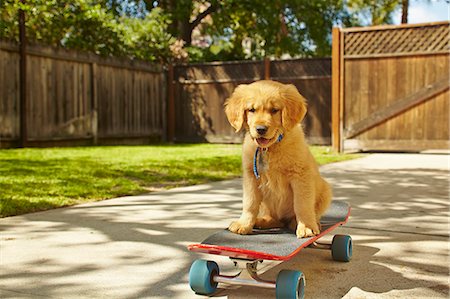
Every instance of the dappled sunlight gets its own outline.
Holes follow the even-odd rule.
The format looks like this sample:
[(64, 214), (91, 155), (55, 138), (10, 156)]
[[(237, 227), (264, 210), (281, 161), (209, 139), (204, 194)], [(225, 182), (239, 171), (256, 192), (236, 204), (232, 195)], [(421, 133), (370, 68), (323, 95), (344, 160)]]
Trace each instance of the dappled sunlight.
[[(163, 298), (176, 297), (179, 292), (183, 293), (190, 292), (187, 280), (188, 269), (195, 255), (186, 250), (186, 245), (200, 241), (215, 230), (225, 228), (231, 219), (238, 216), (239, 211), (234, 205), (240, 203), (240, 180), (181, 188), (147, 195), (121, 198), (56, 210), (3, 219), (0, 226), (4, 233), (1, 237), (3, 258), (0, 288), (36, 294), (47, 297), (62, 297), (62, 290), (92, 297), (102, 296), (139, 298), (157, 295)], [(33, 251), (23, 250), (17, 252), (17, 248), (27, 248)], [(37, 292), (35, 285), (41, 286)], [(21, 236), (33, 236), (25, 239)], [(53, 244), (49, 248), (46, 244)], [(27, 271), (21, 271), (25, 267)]]
[[(233, 264), (226, 258), (188, 252), (186, 245), (201, 241), (212, 233), (224, 228), (241, 213), (242, 179), (199, 185), (136, 196), (126, 197), (15, 217), (1, 219), (2, 270), (0, 274), (0, 291), (3, 298), (38, 296), (60, 298), (68, 294), (77, 294), (81, 297), (138, 298), (196, 298), (188, 286), (188, 274), (191, 263), (197, 258), (215, 259), (221, 267), (221, 273), (233, 274)], [(306, 249), (289, 261), (282, 263), (265, 263), (260, 266), (263, 278), (274, 279), (280, 269), (292, 269), (304, 271), (307, 281), (306, 296), (310, 298), (380, 298), (417, 296), (427, 298), (448, 296), (448, 172), (437, 169), (380, 170), (352, 166), (362, 162), (358, 160), (321, 168), (321, 172), (333, 184), (335, 199), (349, 201), (352, 206), (352, 213), (348, 224), (338, 229), (335, 233), (350, 234), (354, 240), (353, 260), (349, 263), (334, 262), (329, 251)], [(264, 298), (273, 298), (275, 293), (271, 290), (220, 285), (220, 289), (214, 296), (220, 298)]]
[[(405, 232), (435, 235), (448, 236), (448, 223), (447, 218), (450, 210), (448, 176), (448, 170), (442, 169), (425, 169), (426, 165), (414, 169), (410, 164), (408, 169), (383, 170), (378, 168), (371, 169), (363, 168), (359, 170), (354, 165), (362, 162), (356, 161), (350, 168), (344, 167), (337, 169), (332, 165), (322, 168), (322, 173), (330, 182), (333, 187), (334, 199), (345, 200), (352, 204), (352, 214), (349, 226), (361, 228), (384, 230), (398, 232)], [(348, 188), (352, 183), (355, 188)], [(384, 155), (379, 155), (381, 160)]]
[[(352, 213), (348, 224), (336, 231), (336, 233), (350, 234), (354, 240), (353, 259), (347, 264), (333, 262), (328, 251), (304, 250), (292, 260), (266, 272), (263, 277), (274, 280), (280, 269), (292, 269), (304, 271), (307, 281), (306, 298), (402, 298), (414, 296), (422, 298), (447, 298), (449, 293), (448, 280), (448, 217), (449, 213), (448, 188), (448, 172), (442, 164), (437, 170), (434, 164), (427, 169), (427, 163), (416, 169), (414, 164), (399, 161), (401, 165), (406, 167), (393, 170), (382, 169), (381, 165), (386, 162), (375, 163), (375, 168), (369, 168), (360, 160), (329, 165), (321, 168), (321, 172), (330, 182), (333, 187), (335, 199), (349, 201), (352, 206)], [(250, 293), (260, 298), (273, 298), (275, 292), (244, 287), (239, 289), (226, 288), (217, 294), (229, 298), (243, 298)], [(383, 159), (383, 155), (372, 155), (364, 159)]]

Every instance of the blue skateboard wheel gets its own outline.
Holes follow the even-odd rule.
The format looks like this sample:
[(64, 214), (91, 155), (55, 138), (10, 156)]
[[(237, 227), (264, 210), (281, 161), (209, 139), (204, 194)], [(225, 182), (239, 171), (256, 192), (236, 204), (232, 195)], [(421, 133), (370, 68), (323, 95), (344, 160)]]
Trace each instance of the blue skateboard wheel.
[(216, 262), (212, 261), (203, 260), (199, 259), (200, 260), (195, 260), (191, 266), (189, 274), (189, 283), (191, 288), (195, 293), (203, 295), (209, 295), (215, 292), (217, 288), (218, 283), (213, 280), (214, 276), (219, 275), (219, 268)]
[(276, 298), (279, 299), (297, 299), (295, 298), (303, 299), (305, 290), (305, 278), (302, 272), (298, 271), (286, 270), (282, 270), (278, 275), (276, 282)]
[(352, 256), (352, 239), (350, 236), (346, 235), (335, 235), (333, 239), (331, 248), (333, 260), (338, 261), (344, 262), (348, 262), (351, 260)]

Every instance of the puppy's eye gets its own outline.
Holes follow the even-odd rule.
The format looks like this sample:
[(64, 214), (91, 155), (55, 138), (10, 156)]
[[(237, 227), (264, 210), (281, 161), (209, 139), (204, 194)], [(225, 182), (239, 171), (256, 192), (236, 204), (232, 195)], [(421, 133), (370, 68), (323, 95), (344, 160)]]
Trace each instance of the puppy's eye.
[(276, 114), (279, 110), (280, 109), (274, 108), (271, 109), (271, 114)]
[(252, 113), (254, 113), (256, 110), (254, 108), (250, 108), (248, 111)]

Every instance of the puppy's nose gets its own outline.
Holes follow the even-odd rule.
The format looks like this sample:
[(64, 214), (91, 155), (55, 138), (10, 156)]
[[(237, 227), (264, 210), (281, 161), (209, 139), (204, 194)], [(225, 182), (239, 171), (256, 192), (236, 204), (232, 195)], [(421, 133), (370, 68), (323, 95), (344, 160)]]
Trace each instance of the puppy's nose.
[(256, 125), (256, 130), (258, 134), (262, 136), (266, 134), (268, 129), (266, 126), (264, 126), (258, 125), (257, 127)]

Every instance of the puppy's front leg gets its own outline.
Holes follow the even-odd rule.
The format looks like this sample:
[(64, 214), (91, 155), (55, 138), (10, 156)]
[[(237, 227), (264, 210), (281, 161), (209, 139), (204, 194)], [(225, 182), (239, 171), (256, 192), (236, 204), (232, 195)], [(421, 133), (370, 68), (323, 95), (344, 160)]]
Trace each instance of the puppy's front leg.
[(249, 175), (244, 174), (243, 183), (243, 208), (242, 213), (238, 221), (233, 221), (228, 228), (231, 232), (239, 234), (247, 234), (251, 233), (256, 221), (259, 211), (262, 198), (261, 193), (257, 185), (256, 180)]
[(297, 222), (296, 234), (298, 238), (310, 237), (319, 234), (320, 230), (317, 221), (316, 223), (315, 206), (315, 189), (313, 184), (300, 180), (296, 180), (291, 183), (293, 193), (294, 209)]

